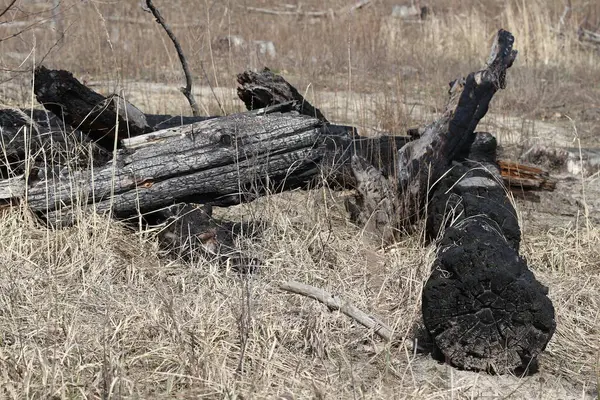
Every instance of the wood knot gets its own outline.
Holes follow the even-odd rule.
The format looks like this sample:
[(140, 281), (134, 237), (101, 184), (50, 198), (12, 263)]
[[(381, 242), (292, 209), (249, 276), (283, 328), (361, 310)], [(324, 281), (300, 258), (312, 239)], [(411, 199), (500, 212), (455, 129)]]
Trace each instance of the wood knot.
[(139, 181), (136, 181), (136, 186), (139, 188), (150, 188), (153, 186), (154, 182), (151, 178), (147, 178)]
[(232, 143), (232, 139), (231, 135), (227, 134), (222, 134), (219, 139), (219, 143), (226, 146), (230, 146)]

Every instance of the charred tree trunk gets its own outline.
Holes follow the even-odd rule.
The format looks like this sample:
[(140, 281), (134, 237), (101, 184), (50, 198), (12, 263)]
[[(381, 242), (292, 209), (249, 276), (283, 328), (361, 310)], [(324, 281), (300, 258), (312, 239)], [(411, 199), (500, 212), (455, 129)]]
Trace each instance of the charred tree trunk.
[(547, 295), (549, 290), (536, 280), (527, 263), (518, 253), (521, 236), (516, 213), (506, 193), (496, 160), (496, 140), (489, 134), (478, 134), (466, 161), (455, 165), (436, 185), (429, 205), (426, 231), (430, 240), (438, 239), (438, 254), (432, 268), (432, 273), (423, 290), (422, 310), (424, 322), (436, 345), (449, 363), (461, 368), (492, 371), (496, 373), (519, 372), (535, 365), (536, 357), (544, 350), (556, 327), (553, 305)]
[[(67, 165), (77, 159), (84, 169), (92, 158), (94, 165), (100, 165), (107, 162), (111, 157), (112, 149), (107, 149), (97, 146), (88, 146), (93, 142), (89, 136), (67, 124), (53, 113), (46, 110), (0, 109), (0, 145), (2, 151), (0, 161), (0, 177), (3, 178), (24, 173), (26, 164), (42, 167), (46, 165)], [(176, 127), (216, 117), (194, 117), (146, 114), (146, 119), (152, 131)]]
[(444, 114), (441, 118), (425, 128), (419, 139), (402, 148), (398, 155), (398, 184), (402, 193), (402, 200), (408, 203), (407, 210), (418, 208), (426, 200), (429, 187), (445, 173), (453, 160), (463, 158), (475, 138), (474, 132), (479, 122), (487, 112), (490, 102), (497, 90), (505, 87), (506, 72), (512, 65), (518, 53), (513, 48), (514, 36), (509, 32), (500, 30), (497, 34), (486, 66), (483, 70), (469, 74), (466, 79), (459, 79), (451, 83), (450, 98)]
[(38, 102), (56, 115), (68, 125), (85, 133), (96, 143), (109, 151), (119, 144), (117, 140), (149, 132), (150, 128), (143, 113), (120, 97), (115, 95), (107, 98), (91, 90), (74, 78), (70, 72), (53, 70), (41, 66), (35, 69), (34, 90)]
[[(238, 75), (238, 95), (245, 104), (248, 110), (254, 110), (275, 105), (292, 104), (290, 111), (295, 111), (300, 114), (316, 118), (325, 123), (330, 123), (320, 110), (307, 101), (293, 86), (282, 77), (266, 68), (258, 74), (252, 71), (246, 71)], [(395, 176), (396, 155), (399, 149), (412, 140), (412, 136), (388, 135), (382, 135), (374, 137), (361, 136), (354, 127), (347, 127), (352, 136), (354, 149), (357, 155), (363, 158), (365, 162), (375, 167), (386, 177)], [(345, 173), (346, 177), (353, 174)]]
[(36, 69), (35, 73), (34, 90), (38, 102), (57, 116), (59, 120), (82, 132), (104, 149), (111, 151), (116, 147), (120, 147), (120, 140), (150, 132), (175, 126), (206, 120), (211, 117), (176, 117), (165, 115), (146, 115), (124, 99), (116, 95), (106, 97), (92, 90), (77, 80), (70, 72), (61, 70), (50, 70), (42, 66)]
[(90, 141), (84, 134), (67, 126), (54, 114), (45, 110), (0, 109), (0, 137), (1, 143), (0, 176), (4, 178), (25, 173), (27, 169), (43, 168), (47, 165), (56, 165), (79, 164), (83, 168), (87, 167), (91, 158), (98, 164), (105, 162), (110, 158), (108, 154), (90, 146)]

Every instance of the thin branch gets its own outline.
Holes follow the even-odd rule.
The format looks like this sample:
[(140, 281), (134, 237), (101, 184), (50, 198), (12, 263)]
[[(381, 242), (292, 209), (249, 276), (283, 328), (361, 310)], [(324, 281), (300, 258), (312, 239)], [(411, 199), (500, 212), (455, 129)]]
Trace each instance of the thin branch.
[(198, 105), (192, 93), (192, 79), (187, 61), (178, 40), (162, 16), (157, 8), (153, 5), (152, 0), (146, 0), (146, 5), (157, 21), (163, 28), (173, 43), (180, 60), (185, 76), (186, 86), (180, 89), (188, 101), (192, 109), (193, 116), (200, 116)]
[(16, 2), (16, 0), (13, 0), (0, 14), (0, 18), (4, 16)]
[(379, 336), (386, 341), (391, 342), (393, 334), (393, 330), (378, 318), (374, 316), (367, 314), (348, 303), (338, 296), (333, 295), (322, 289), (294, 281), (290, 281), (284, 283), (279, 286), (281, 290), (302, 295), (318, 301), (324, 304), (333, 311), (338, 310), (362, 325), (372, 330)]

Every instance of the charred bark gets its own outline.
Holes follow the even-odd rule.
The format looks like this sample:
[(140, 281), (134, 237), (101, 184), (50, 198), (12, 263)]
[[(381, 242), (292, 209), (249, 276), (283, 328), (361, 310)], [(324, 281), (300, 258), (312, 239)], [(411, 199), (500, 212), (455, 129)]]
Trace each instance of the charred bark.
[(109, 151), (120, 147), (120, 140), (161, 129), (205, 120), (210, 117), (176, 117), (165, 115), (146, 115), (133, 105), (117, 95), (106, 97), (92, 90), (77, 80), (70, 72), (62, 70), (50, 70), (42, 66), (36, 69), (35, 73), (34, 90), (38, 102), (57, 116), (60, 121), (82, 132), (101, 147)]
[(91, 146), (89, 140), (85, 135), (65, 124), (54, 114), (45, 110), (0, 109), (0, 137), (1, 143), (0, 176), (4, 178), (25, 173), (27, 168), (43, 168), (47, 165), (79, 165), (83, 168), (87, 167), (91, 158), (97, 165), (106, 162), (110, 157), (107, 153)]
[(30, 178), (26, 201), (33, 211), (61, 220), (66, 217), (68, 222), (77, 206), (87, 207), (93, 205), (94, 210), (101, 213), (109, 212), (116, 217), (123, 218), (147, 212), (179, 202), (187, 202), (225, 206), (249, 201), (268, 192), (304, 187), (320, 175), (323, 160), (336, 164), (348, 162), (351, 152), (351, 139), (346, 128), (337, 126), (326, 126), (316, 119), (298, 115), (274, 113), (265, 115), (239, 114), (160, 131), (123, 140), (123, 148), (117, 151), (112, 163), (92, 170), (59, 169), (42, 170), (35, 176)]
[(546, 287), (539, 283), (527, 266), (526, 260), (518, 255), (521, 235), (516, 212), (507, 196), (496, 160), (496, 141), (489, 133), (477, 134), (469, 155), (460, 163), (455, 164), (436, 186), (428, 208), (426, 231), (430, 240), (438, 240), (438, 253), (429, 278), (423, 290), (422, 312), (425, 325), (435, 344), (449, 363), (460, 368), (476, 370), (486, 370), (498, 373), (523, 371), (534, 365), (537, 357), (545, 348), (555, 330), (554, 309)]
[(481, 215), (485, 215), (492, 220), (511, 246), (518, 251), (521, 235), (516, 211), (507, 195), (496, 159), (496, 140), (490, 133), (478, 133), (467, 158), (461, 163), (455, 163), (442, 179), (433, 188), (427, 211), (426, 233), (430, 240), (440, 239), (447, 228), (463, 220)]
[(38, 102), (56, 115), (68, 125), (85, 133), (100, 146), (110, 151), (119, 144), (117, 140), (149, 132), (150, 128), (142, 112), (118, 96), (106, 97), (90, 89), (77, 80), (69, 71), (53, 70), (41, 66), (35, 69), (34, 90)]
[(476, 216), (459, 222), (448, 229), (439, 244), (438, 254), (433, 266), (432, 273), (423, 290), (422, 309), (425, 326), (448, 362), (456, 367), (473, 370), (483, 370), (498, 373), (519, 372), (535, 366), (536, 358), (545, 348), (555, 330), (556, 325), (553, 306), (547, 295), (548, 289), (536, 280), (525, 261), (509, 243), (499, 230), (496, 222), (485, 216)]
[(512, 66), (518, 52), (512, 48), (514, 40), (513, 34), (501, 29), (497, 34), (486, 66), (483, 70), (469, 74), (466, 79), (458, 79), (450, 84), (450, 98), (445, 112), (441, 118), (425, 128), (420, 138), (403, 147), (398, 154), (398, 182), (403, 202), (407, 203), (406, 210), (418, 209), (427, 198), (428, 189), (447, 171), (453, 160), (464, 157), (475, 137), (474, 133), (478, 123), (486, 114), (491, 100), (498, 89), (504, 88), (506, 84), (506, 70)]
[(248, 110), (259, 109), (291, 101), (295, 101), (295, 109), (298, 113), (316, 118), (323, 122), (328, 122), (320, 110), (305, 100), (295, 87), (290, 84), (282, 77), (274, 73), (265, 67), (259, 74), (252, 71), (246, 71), (238, 75), (237, 79), (240, 86), (238, 89), (238, 95), (245, 104)]
[[(93, 142), (90, 137), (78, 129), (74, 129), (53, 113), (47, 110), (27, 109), (0, 109), (0, 145), (2, 151), (0, 161), (0, 178), (4, 178), (25, 172), (26, 163), (42, 168), (46, 165), (64, 166), (76, 160), (85, 169), (91, 160), (97, 166), (106, 163), (111, 157), (112, 149), (106, 149), (99, 146), (90, 146)], [(194, 117), (146, 114), (146, 119), (152, 131), (176, 127), (206, 120), (216, 117)]]

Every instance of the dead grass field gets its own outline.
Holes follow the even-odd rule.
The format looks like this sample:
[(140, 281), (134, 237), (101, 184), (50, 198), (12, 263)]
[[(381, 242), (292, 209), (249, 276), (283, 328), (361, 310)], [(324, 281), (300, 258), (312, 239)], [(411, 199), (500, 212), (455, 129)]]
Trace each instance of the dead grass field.
[[(260, 241), (246, 244), (266, 262), (258, 274), (242, 277), (206, 260), (174, 261), (160, 255), (155, 232), (135, 231), (101, 217), (84, 217), (76, 227), (54, 231), (42, 226), (24, 209), (14, 209), (0, 214), (0, 398), (63, 399), (88, 398), (116, 399), (211, 398), (244, 399), (590, 399), (597, 398), (600, 381), (600, 223), (600, 175), (588, 177), (563, 177), (556, 192), (542, 194), (539, 204), (515, 199), (523, 232), (522, 250), (537, 278), (549, 287), (556, 311), (557, 331), (540, 360), (540, 371), (528, 377), (496, 376), (459, 371), (413, 350), (413, 338), (421, 325), (420, 294), (436, 251), (417, 234), (406, 237), (391, 248), (381, 249), (347, 220), (340, 194), (327, 189), (272, 195), (246, 205), (217, 210), (233, 220), (263, 219), (270, 224)], [(498, 93), (482, 126), (498, 136), (506, 151), (516, 154), (535, 142), (598, 146), (600, 131), (600, 52), (579, 43), (574, 32), (587, 15), (590, 27), (600, 24), (600, 3), (573, 0), (573, 14), (559, 37), (555, 32), (565, 3), (559, 1), (430, 0), (433, 15), (424, 23), (406, 23), (389, 18), (394, 1), (381, 0), (349, 16), (315, 19), (250, 13), (243, 7), (282, 8), (276, 1), (154, 1), (179, 37), (191, 64), (202, 111), (212, 115), (222, 113), (207, 85), (212, 85), (227, 113), (242, 109), (235, 97), (235, 75), (245, 69), (266, 66), (283, 74), (332, 120), (351, 122), (368, 129), (396, 132), (430, 121), (443, 104), (448, 81), (482, 66), (495, 31), (502, 26), (515, 34), (519, 58), (509, 73), (508, 89)], [(0, 106), (33, 106), (31, 83), (33, 65), (43, 59), (47, 67), (67, 69), (102, 93), (121, 92), (146, 112), (191, 114), (177, 89), (183, 81), (179, 63), (168, 39), (137, 1), (61, 1), (59, 22), (66, 34), (61, 38), (52, 22), (52, 1), (18, 0), (15, 8), (0, 19)], [(310, 299), (281, 292), (277, 285), (292, 278), (342, 295), (358, 307), (381, 316), (404, 341), (387, 346), (362, 327)], [(248, 40), (273, 40), (278, 54), (273, 59), (254, 50), (221, 48), (217, 38), (236, 34)], [(302, 10), (337, 9), (351, 2), (302, 0)], [(8, 38), (31, 23), (35, 24), (17, 37)], [(1, 11), (10, 1), (0, 0)]]

